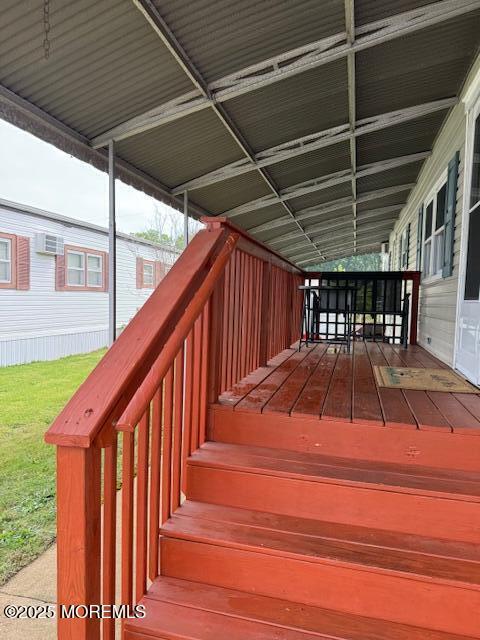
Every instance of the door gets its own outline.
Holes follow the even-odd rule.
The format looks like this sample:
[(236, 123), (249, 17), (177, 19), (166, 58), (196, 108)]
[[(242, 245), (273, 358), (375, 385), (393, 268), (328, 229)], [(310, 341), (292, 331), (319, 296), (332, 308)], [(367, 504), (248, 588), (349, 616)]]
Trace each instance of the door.
[(480, 100), (474, 109), (469, 115), (469, 123), (467, 131), (467, 152), (470, 157), (467, 166), (465, 207), (466, 211), (463, 229), (467, 239), (461, 244), (465, 254), (461, 263), (463, 273), (460, 282), (458, 318), (458, 334), (456, 358), (455, 363), (457, 369), (476, 385), (480, 385)]

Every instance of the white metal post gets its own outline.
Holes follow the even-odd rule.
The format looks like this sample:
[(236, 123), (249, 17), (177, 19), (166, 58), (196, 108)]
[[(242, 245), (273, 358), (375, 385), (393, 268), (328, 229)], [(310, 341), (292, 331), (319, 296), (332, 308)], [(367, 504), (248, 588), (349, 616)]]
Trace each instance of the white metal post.
[(109, 278), (108, 282), (109, 300), (109, 344), (112, 345), (116, 338), (116, 218), (115, 195), (115, 156), (114, 141), (110, 140), (108, 147), (109, 194), (109, 251), (108, 264), (109, 268), (108, 272)]
[(189, 241), (188, 214), (188, 192), (186, 189), (183, 193), (184, 223), (184, 243), (185, 247), (188, 245)]

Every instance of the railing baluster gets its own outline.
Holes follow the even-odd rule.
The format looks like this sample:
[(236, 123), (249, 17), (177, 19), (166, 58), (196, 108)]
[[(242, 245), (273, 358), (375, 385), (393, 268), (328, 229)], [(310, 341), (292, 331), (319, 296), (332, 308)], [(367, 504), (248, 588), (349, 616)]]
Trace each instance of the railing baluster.
[(185, 392), (184, 405), (183, 428), (182, 457), (181, 484), (181, 490), (186, 494), (186, 460), (190, 454), (192, 415), (192, 406), (194, 354), (194, 332), (193, 328), (189, 333), (186, 340), (185, 371)]
[(164, 387), (164, 404), (163, 427), (162, 455), (161, 466), (161, 525), (170, 517), (171, 509), (171, 466), (172, 444), (172, 429), (173, 407), (173, 388), (174, 374), (172, 365), (165, 376)]
[[(116, 562), (116, 514), (117, 492), (117, 434), (115, 434), (113, 443), (105, 448), (104, 459), (104, 495), (102, 568), (103, 581), (102, 590), (102, 603), (109, 605), (115, 604)], [(115, 620), (107, 617), (102, 620), (103, 640), (115, 640)]]
[(171, 509), (173, 513), (181, 504), (181, 498), (180, 494), (181, 488), (181, 480), (180, 476), (181, 472), (182, 440), (183, 402), (184, 376), (184, 363), (185, 359), (183, 346), (175, 358), (174, 369), (175, 369), (174, 390), (174, 401), (172, 451), (172, 505)]
[(148, 497), (148, 472), (149, 450), (150, 408), (149, 404), (146, 410), (140, 421), (138, 428), (138, 451), (137, 474), (137, 494), (136, 507), (137, 511), (136, 528), (136, 563), (135, 561), (136, 573), (135, 577), (136, 587), (135, 591), (136, 597), (136, 601), (139, 601), (146, 591), (147, 563), (147, 531), (148, 517), (147, 513)]
[(202, 315), (202, 354), (200, 374), (200, 389), (199, 420), (198, 443), (199, 447), (205, 442), (206, 432), (207, 410), (207, 401), (208, 369), (210, 364), (208, 360), (209, 349), (210, 311), (210, 300), (205, 306)]
[(159, 550), (159, 525), (160, 503), (160, 469), (162, 425), (163, 389), (163, 382), (156, 392), (152, 402), (151, 441), (150, 493), (149, 522), (149, 577), (152, 581), (158, 576)]
[(192, 393), (191, 438), (190, 453), (194, 451), (198, 448), (199, 440), (200, 408), (200, 380), (202, 361), (202, 316), (200, 315), (196, 320), (194, 326), (193, 374)]
[(122, 474), (122, 538), (121, 569), (121, 585), (122, 603), (128, 605), (133, 605), (133, 513), (134, 457), (135, 447), (134, 432), (125, 432), (123, 435), (122, 447), (123, 445)]

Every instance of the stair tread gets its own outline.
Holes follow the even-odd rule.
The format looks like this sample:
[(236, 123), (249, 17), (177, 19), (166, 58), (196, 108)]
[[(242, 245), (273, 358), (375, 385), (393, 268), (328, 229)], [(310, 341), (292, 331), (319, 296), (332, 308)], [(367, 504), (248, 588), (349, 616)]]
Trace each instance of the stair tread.
[(126, 638), (161, 638), (199, 640), (244, 640), (249, 637), (258, 640), (414, 640), (470, 640), (465, 636), (424, 629), (417, 627), (338, 612), (284, 600), (175, 578), (159, 577), (152, 584), (146, 596), (139, 602), (146, 607), (146, 615), (143, 619), (125, 620)]
[(411, 465), (405, 465), (339, 458), (307, 453), (276, 449), (210, 442), (206, 442), (202, 447), (193, 453), (188, 462), (192, 465), (210, 466), (222, 468), (233, 468), (255, 473), (296, 477), (302, 477), (306, 480), (348, 484), (357, 484), (380, 489), (449, 497), (476, 502), (480, 502), (480, 474), (469, 472), (436, 469)]
[(195, 502), (187, 500), (164, 525), (161, 531), (162, 535), (281, 556), (295, 557), (304, 561), (353, 565), (369, 570), (399, 572), (423, 578), (462, 583), (477, 588), (480, 584), (480, 551), (476, 544), (445, 541), (409, 534), (401, 534), (364, 527), (319, 521)]

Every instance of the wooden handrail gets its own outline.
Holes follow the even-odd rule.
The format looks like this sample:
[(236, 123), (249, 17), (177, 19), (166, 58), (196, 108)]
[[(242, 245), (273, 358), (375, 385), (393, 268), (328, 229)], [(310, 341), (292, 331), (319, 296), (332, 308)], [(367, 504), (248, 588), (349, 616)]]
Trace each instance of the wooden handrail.
[(206, 303), (213, 290), (215, 285), (222, 274), (238, 239), (238, 234), (230, 234), (205, 279), (191, 301), (180, 320), (172, 332), (159, 357), (153, 365), (115, 426), (118, 431), (133, 431), (145, 410), (145, 406), (151, 401), (160, 382), (167, 372), (172, 362)]
[(204, 277), (212, 260), (224, 244), (229, 231), (223, 228), (199, 232), (192, 240), (187, 250), (182, 253), (175, 265), (125, 329), (59, 415), (45, 435), (45, 442), (58, 445), (88, 447), (103, 428), (118, 419), (153, 364)]

